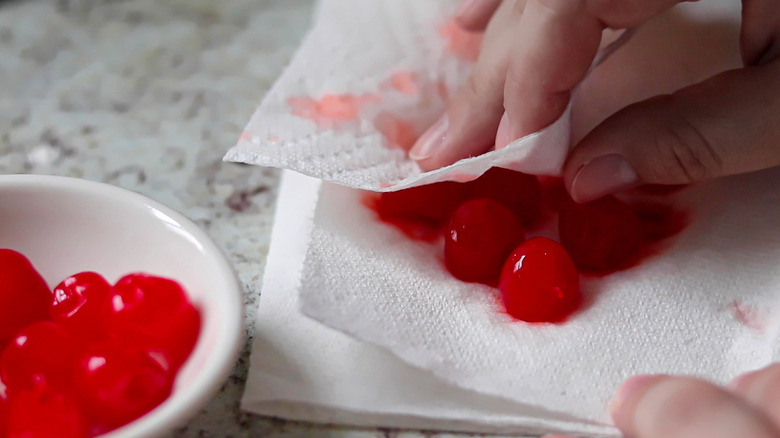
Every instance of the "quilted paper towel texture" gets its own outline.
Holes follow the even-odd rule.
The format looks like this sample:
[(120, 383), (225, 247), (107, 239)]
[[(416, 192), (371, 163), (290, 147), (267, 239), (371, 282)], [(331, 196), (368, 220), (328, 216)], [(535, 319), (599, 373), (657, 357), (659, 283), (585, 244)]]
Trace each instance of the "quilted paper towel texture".
[(569, 146), (569, 111), (546, 129), (528, 136), (504, 149), (468, 159), (439, 170), (424, 173), (405, 153), (415, 140), (442, 112), (448, 97), (456, 92), (469, 73), (479, 47), (480, 35), (464, 33), (449, 19), (458, 3), (450, 0), (322, 0), (312, 29), (286, 70), (266, 96), (248, 124), (237, 145), (227, 153), (225, 160), (290, 169), (328, 181), (366, 190), (387, 191), (449, 179), (471, 180), (493, 166), (501, 166), (530, 173), (555, 175), (559, 172)]
[[(607, 407), (613, 392), (626, 377), (646, 373), (692, 374), (725, 383), (737, 375), (780, 359), (778, 336), (780, 328), (780, 239), (775, 228), (780, 216), (780, 172), (775, 171), (727, 180), (680, 193), (678, 201), (689, 209), (694, 222), (663, 251), (636, 268), (599, 278), (582, 278), (582, 288), (587, 304), (565, 324), (528, 324), (512, 320), (502, 310), (496, 289), (455, 280), (444, 268), (440, 246), (409, 240), (399, 231), (378, 221), (373, 212), (361, 204), (361, 193), (332, 183), (322, 187), (300, 290), (301, 310), (308, 316), (359, 339), (379, 345), (413, 366), (429, 370), (446, 382), (465, 389), (538, 408), (534, 414), (555, 429), (584, 433), (588, 427), (610, 424)], [(570, 417), (580, 422), (578, 428), (560, 419)]]

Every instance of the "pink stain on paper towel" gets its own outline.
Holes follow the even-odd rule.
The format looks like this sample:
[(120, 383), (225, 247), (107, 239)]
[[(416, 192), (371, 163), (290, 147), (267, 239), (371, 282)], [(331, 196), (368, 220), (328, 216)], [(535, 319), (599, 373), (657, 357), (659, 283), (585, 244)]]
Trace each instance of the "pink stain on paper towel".
[(252, 137), (252, 133), (250, 131), (246, 130), (243, 130), (238, 139), (239, 142), (249, 141)]
[(380, 101), (380, 96), (373, 94), (354, 95), (346, 94), (327, 94), (319, 99), (315, 99), (308, 97), (290, 97), (288, 101), (293, 115), (311, 120), (321, 126), (332, 127), (340, 123), (352, 121), (358, 121), (360, 112), (367, 104)]
[(736, 320), (746, 327), (758, 333), (762, 333), (765, 329), (765, 325), (763, 316), (758, 309), (743, 302), (737, 299), (732, 302), (728, 307), (731, 311)]
[(443, 26), (439, 28), (439, 32), (446, 44), (445, 49), (450, 53), (461, 59), (471, 62), (475, 62), (478, 58), (481, 47), (483, 37), (483, 33), (476, 33), (468, 32), (463, 29), (456, 23), (454, 19), (450, 19)]
[(399, 71), (392, 74), (388, 80), (382, 85), (384, 85), (397, 91), (412, 96), (416, 96), (420, 94), (421, 90), (421, 79), (416, 73), (407, 71)]
[(384, 112), (379, 114), (374, 121), (374, 125), (379, 132), (385, 137), (389, 145), (403, 150), (408, 152), (414, 144), (417, 139), (419, 134), (414, 124), (407, 120), (387, 112)]

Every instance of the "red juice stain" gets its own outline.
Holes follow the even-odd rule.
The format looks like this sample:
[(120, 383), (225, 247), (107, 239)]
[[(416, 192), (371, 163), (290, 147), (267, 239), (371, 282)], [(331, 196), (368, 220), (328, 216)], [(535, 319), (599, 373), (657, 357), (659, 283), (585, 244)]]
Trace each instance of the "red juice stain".
[(556, 213), (560, 211), (574, 203), (566, 189), (562, 178), (558, 177), (543, 176), (539, 176), (538, 179), (540, 187), (542, 203), (545, 210)]
[(737, 321), (746, 327), (757, 333), (763, 333), (765, 329), (765, 325), (763, 316), (758, 309), (747, 304), (736, 298), (728, 307)]
[(421, 91), (421, 79), (416, 73), (407, 71), (399, 71), (392, 74), (388, 80), (383, 85), (393, 89), (401, 93), (413, 96), (419, 95)]
[(387, 213), (386, 208), (381, 208), (383, 193), (366, 192), (362, 198), (361, 203), (376, 213), (379, 220), (395, 228), (403, 233), (409, 239), (422, 242), (433, 243), (439, 240), (442, 234), (442, 225), (431, 221), (410, 219), (397, 215)]
[(445, 42), (445, 50), (460, 59), (471, 62), (475, 62), (478, 58), (480, 51), (483, 37), (482, 33), (467, 32), (456, 23), (454, 19), (450, 19), (444, 25), (439, 28), (439, 33)]
[(238, 143), (239, 142), (249, 141), (252, 137), (253, 135), (250, 131), (244, 130), (240, 135), (238, 139)]
[(374, 125), (379, 132), (384, 136), (390, 146), (403, 150), (407, 152), (411, 149), (419, 136), (418, 131), (414, 124), (407, 120), (387, 112), (382, 112), (374, 119)]
[(464, 199), (464, 185), (453, 182), (440, 182), (396, 191), (381, 193), (377, 205), (377, 211), (381, 219), (401, 219), (439, 227), (443, 225), (448, 221), (451, 214), (460, 204)]
[(490, 169), (478, 178), (465, 184), (468, 199), (485, 198), (496, 200), (508, 208), (521, 219), (523, 226), (531, 227), (537, 223), (541, 215), (541, 192), (539, 182), (535, 176), (501, 168), (495, 167)]
[(374, 94), (353, 95), (345, 94), (327, 94), (319, 99), (314, 99), (310, 97), (291, 97), (287, 100), (293, 115), (311, 120), (323, 127), (334, 127), (341, 123), (358, 120), (360, 112), (367, 104), (378, 102), (380, 97)]

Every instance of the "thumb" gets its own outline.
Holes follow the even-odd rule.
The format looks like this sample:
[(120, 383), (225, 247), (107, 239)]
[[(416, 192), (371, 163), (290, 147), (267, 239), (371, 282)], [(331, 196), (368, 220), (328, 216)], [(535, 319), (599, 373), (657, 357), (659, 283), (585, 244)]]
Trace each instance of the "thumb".
[(780, 165), (780, 64), (777, 60), (769, 64), (724, 72), (698, 84), (683, 89), (671, 95), (661, 96), (631, 105), (618, 112), (599, 125), (580, 142), (571, 153), (564, 169), (565, 184), (576, 202), (587, 202), (639, 184), (683, 184), (758, 170)]

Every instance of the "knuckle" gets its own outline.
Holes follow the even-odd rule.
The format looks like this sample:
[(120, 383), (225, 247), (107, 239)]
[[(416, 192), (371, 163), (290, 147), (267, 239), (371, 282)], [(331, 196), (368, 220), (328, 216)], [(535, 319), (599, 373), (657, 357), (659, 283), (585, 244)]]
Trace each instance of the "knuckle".
[(465, 81), (458, 93), (453, 103), (459, 107), (465, 112), (471, 114), (475, 108), (483, 109), (488, 108), (492, 111), (501, 109), (503, 102), (503, 77), (501, 72), (491, 68), (475, 68)]
[[(718, 176), (722, 173), (722, 159), (717, 150), (704, 133), (697, 126), (678, 111), (672, 111), (664, 114), (665, 122), (660, 130), (655, 133), (654, 140), (656, 152), (660, 158), (656, 176), (659, 180), (664, 182), (685, 184), (708, 179)], [(667, 108), (673, 108), (675, 104), (671, 103)], [(674, 100), (673, 96), (667, 99)]]

